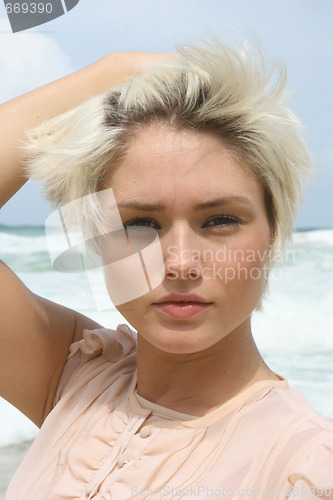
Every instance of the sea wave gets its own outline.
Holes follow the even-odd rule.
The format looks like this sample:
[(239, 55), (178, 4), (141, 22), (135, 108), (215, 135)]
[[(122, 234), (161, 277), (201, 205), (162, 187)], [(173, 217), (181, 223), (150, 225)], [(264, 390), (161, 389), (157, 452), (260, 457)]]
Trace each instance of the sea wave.
[[(62, 250), (61, 243), (57, 234), (45, 236), (45, 229), (42, 227), (13, 227), (0, 225), (0, 258), (16, 271), (21, 272), (42, 272), (52, 269), (48, 248), (52, 248), (56, 252), (59, 248), (59, 252)], [(333, 229), (321, 230), (295, 231), (293, 235), (293, 244), (287, 247), (282, 254), (278, 264), (283, 267), (299, 265), (303, 266), (306, 261), (311, 267), (326, 267), (331, 270), (333, 266)]]
[[(255, 340), (267, 364), (274, 370), (287, 378), (291, 386), (300, 389), (315, 408), (326, 415), (333, 415), (333, 366), (332, 362), (333, 350), (333, 229), (294, 232), (293, 245), (287, 248), (271, 277), (268, 296), (264, 303), (263, 311), (254, 313), (252, 321)], [(89, 283), (84, 273), (64, 274), (53, 271), (48, 254), (44, 228), (11, 228), (0, 226), (0, 257), (11, 267), (32, 291), (49, 299), (72, 308), (94, 319), (107, 327), (114, 328), (117, 324), (125, 321), (111, 304), (110, 311), (100, 312), (96, 310), (93, 295), (89, 288)], [(1, 426), (0, 431), (0, 447), (33, 438), (36, 433), (36, 427), (5, 401), (0, 399)], [(51, 236), (50, 244), (56, 247), (59, 243), (56, 236)], [(107, 293), (101, 289), (99, 293)]]

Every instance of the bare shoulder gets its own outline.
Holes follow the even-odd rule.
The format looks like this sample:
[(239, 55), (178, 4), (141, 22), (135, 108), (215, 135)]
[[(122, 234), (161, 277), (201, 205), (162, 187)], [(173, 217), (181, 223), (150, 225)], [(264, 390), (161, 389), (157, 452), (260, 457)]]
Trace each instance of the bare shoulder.
[(73, 342), (81, 339), (84, 328), (92, 329), (100, 327), (96, 322), (70, 309), (39, 296), (30, 291), (11, 269), (0, 261), (0, 302), (1, 306), (0, 331), (0, 395), (16, 407), (38, 426), (42, 424), (46, 416), (51, 410), (55, 393), (68, 356), (69, 348)]
[[(43, 308), (47, 310), (47, 315), (48, 319), (53, 325), (52, 329), (54, 336), (58, 338), (59, 352), (57, 356), (57, 362), (50, 381), (47, 393), (47, 397), (43, 412), (43, 421), (52, 409), (55, 395), (62, 373), (68, 357), (70, 345), (75, 342), (80, 341), (83, 337), (83, 331), (86, 329), (91, 330), (101, 328), (103, 326), (90, 318), (74, 310), (65, 307), (41, 297), (36, 297)], [(55, 349), (56, 341), (52, 341), (52, 349)]]

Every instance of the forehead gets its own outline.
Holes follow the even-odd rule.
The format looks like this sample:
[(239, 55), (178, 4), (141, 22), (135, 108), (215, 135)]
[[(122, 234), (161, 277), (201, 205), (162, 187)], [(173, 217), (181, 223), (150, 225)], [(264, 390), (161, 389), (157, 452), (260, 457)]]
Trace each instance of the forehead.
[(246, 196), (254, 199), (263, 197), (263, 187), (250, 171), (224, 143), (221, 139), (211, 134), (188, 130), (174, 130), (167, 126), (155, 124), (140, 130), (132, 141), (126, 156), (112, 172), (108, 180), (108, 187), (113, 187), (117, 200), (121, 199), (141, 196), (150, 200), (166, 200), (187, 203), (196, 202), (218, 196)]

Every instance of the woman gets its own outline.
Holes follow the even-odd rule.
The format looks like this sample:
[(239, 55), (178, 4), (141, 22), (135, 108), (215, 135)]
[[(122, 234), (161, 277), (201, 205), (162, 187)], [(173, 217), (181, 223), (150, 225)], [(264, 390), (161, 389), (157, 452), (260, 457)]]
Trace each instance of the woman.
[[(278, 79), (265, 66), (264, 58), (253, 57), (245, 50), (240, 54), (216, 42), (210, 45), (179, 49), (180, 54), (115, 88), (107, 91), (133, 76), (133, 55), (115, 54), (74, 75), (8, 103), (3, 108), (4, 145), (3, 202), (23, 183), (21, 163), (28, 163), (29, 174), (44, 183), (48, 198), (58, 207), (108, 189), (114, 197), (124, 231), (147, 227), (157, 234), (163, 257), (164, 280), (149, 291), (119, 302), (117, 308), (137, 332), (137, 336), (124, 324), (111, 331), (76, 313), (30, 293), (3, 263), (1, 269), (3, 320), (1, 355), (1, 393), (42, 429), (8, 489), (7, 499), (105, 499), (246, 496), (286, 498), (292, 496), (333, 498), (333, 421), (316, 413), (298, 392), (264, 363), (251, 334), (251, 314), (260, 304), (277, 251), (290, 235), (302, 190), (302, 177), (310, 172), (308, 154), (298, 131), (298, 121), (285, 106), (285, 75), (282, 69)], [(27, 129), (105, 91), (33, 132), (21, 161), (18, 144)], [(105, 267), (106, 281), (110, 256), (107, 238), (94, 240)], [(83, 201), (82, 221), (99, 212)], [(138, 54), (146, 64), (153, 62), (153, 56)]]

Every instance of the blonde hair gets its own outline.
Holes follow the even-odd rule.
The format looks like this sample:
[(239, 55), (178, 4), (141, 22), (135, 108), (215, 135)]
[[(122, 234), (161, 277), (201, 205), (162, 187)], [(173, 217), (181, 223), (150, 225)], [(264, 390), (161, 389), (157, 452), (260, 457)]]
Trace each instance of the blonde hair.
[(28, 175), (44, 183), (47, 199), (56, 205), (61, 205), (99, 190), (106, 175), (126, 153), (132, 139), (141, 127), (158, 121), (177, 129), (184, 128), (216, 134), (251, 169), (264, 186), (267, 212), (274, 240), (277, 247), (291, 236), (295, 215), (303, 196), (303, 176), (311, 173), (310, 159), (304, 142), (299, 132), (300, 122), (285, 104), (289, 94), (285, 91), (286, 71), (283, 64), (275, 63), (270, 67), (262, 50), (258, 48), (252, 51), (244, 47), (240, 50), (235, 50), (215, 41), (196, 46), (178, 47), (179, 56), (155, 66), (151, 70), (120, 86), (88, 100), (78, 107), (49, 121), (30, 133), (25, 149)]

